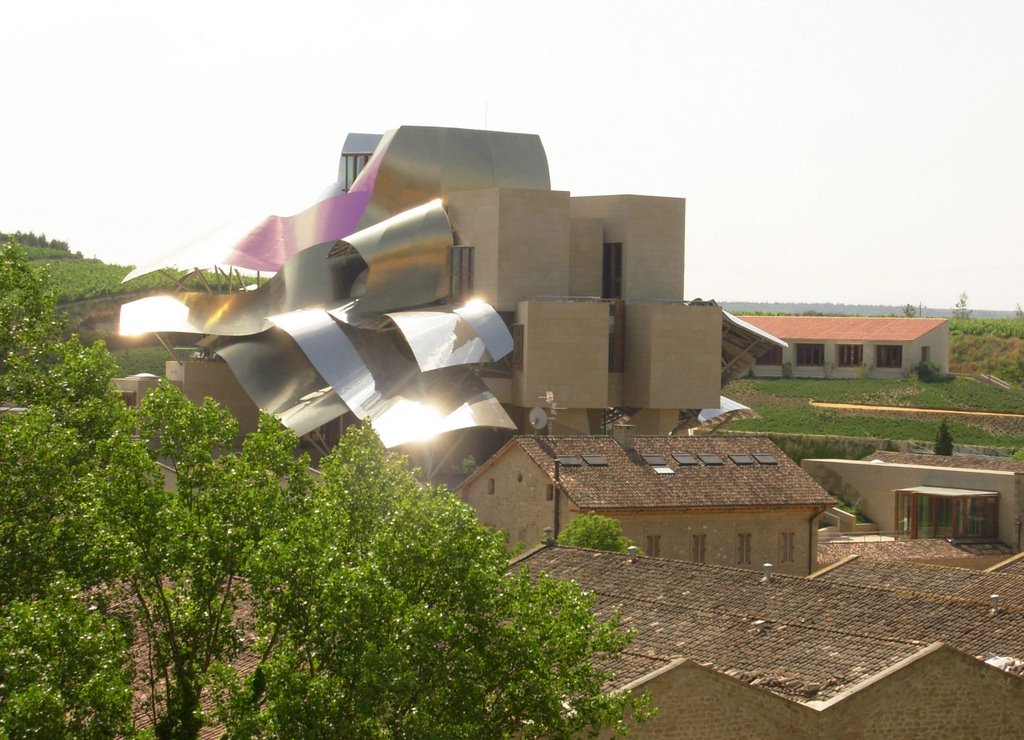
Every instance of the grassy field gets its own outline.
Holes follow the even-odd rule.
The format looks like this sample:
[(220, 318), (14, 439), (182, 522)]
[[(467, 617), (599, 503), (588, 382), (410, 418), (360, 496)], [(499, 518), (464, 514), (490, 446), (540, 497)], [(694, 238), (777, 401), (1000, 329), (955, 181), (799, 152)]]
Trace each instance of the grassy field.
[(946, 418), (955, 443), (1001, 447), (1015, 449), (1024, 447), (1024, 419), (1001, 417), (967, 417), (955, 415), (872, 410), (837, 410), (816, 408), (810, 405), (811, 400), (827, 402), (937, 409), (986, 411), (1024, 414), (1024, 391), (1004, 390), (963, 379), (927, 384), (914, 379), (898, 380), (873, 380), (741, 379), (729, 384), (722, 394), (752, 407), (762, 418), (729, 423), (722, 431), (748, 431), (878, 438), (892, 440), (909, 440), (930, 444), (934, 442), (941, 419)]

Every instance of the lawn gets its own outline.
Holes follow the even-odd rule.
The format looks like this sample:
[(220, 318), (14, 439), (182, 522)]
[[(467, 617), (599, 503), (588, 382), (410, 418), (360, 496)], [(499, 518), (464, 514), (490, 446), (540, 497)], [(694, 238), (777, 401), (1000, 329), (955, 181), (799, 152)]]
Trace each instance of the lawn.
[(1024, 394), (1015, 390), (1004, 390), (962, 379), (930, 384), (912, 380), (817, 380), (795, 379), (778, 380), (742, 379), (727, 385), (723, 394), (753, 408), (762, 418), (732, 422), (724, 426), (723, 432), (740, 431), (878, 438), (890, 440), (909, 440), (930, 444), (934, 442), (941, 419), (945, 417), (956, 444), (1015, 448), (1024, 447), (1024, 419), (993, 417), (973, 417), (889, 411), (851, 411), (815, 408), (810, 405), (810, 400), (839, 403), (1024, 413)]

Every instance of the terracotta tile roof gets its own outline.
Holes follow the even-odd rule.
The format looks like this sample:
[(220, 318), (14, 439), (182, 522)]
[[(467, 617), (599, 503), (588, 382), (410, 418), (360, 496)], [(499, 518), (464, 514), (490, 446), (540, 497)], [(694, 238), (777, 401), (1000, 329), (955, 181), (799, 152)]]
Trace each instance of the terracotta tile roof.
[(991, 594), (999, 594), (999, 604), (1024, 607), (1024, 575), (998, 572), (987, 572), (965, 568), (908, 562), (886, 561), (874, 561), (863, 558), (856, 558), (817, 576), (814, 580), (826, 580), (913, 592), (923, 592), (989, 604)]
[(960, 559), (967, 560), (982, 558), (1007, 557), (1014, 553), (1009, 546), (999, 543), (969, 544), (953, 544), (942, 539), (922, 539), (918, 540), (908, 540), (826, 543), (818, 543), (818, 563), (822, 566), (837, 562), (851, 555), (857, 555), (867, 559), (885, 561), (942, 560)]
[(878, 317), (818, 317), (796, 316), (742, 316), (741, 319), (760, 329), (785, 340), (846, 341), (899, 342), (914, 341), (929, 332), (949, 322), (945, 319)]
[(989, 470), (1024, 473), (1024, 462), (1007, 458), (1002, 458), (979, 456), (950, 456), (879, 451), (862, 458), (866, 460), (880, 460), (884, 463), (914, 465), (923, 465), (940, 467)]
[[(516, 561), (535, 572), (546, 572), (556, 578), (573, 581), (596, 596), (595, 609), (601, 617), (619, 611), (624, 626), (636, 630), (631, 652), (661, 658), (686, 657), (720, 672), (798, 701), (825, 700), (910, 656), (936, 641), (978, 658), (999, 655), (1024, 658), (1024, 609), (1010, 605), (991, 614), (988, 603), (845, 583), (777, 575), (767, 585), (756, 571), (642, 557), (635, 563), (619, 554), (550, 546), (535, 551)], [(765, 620), (765, 630), (759, 633), (754, 620)], [(624, 664), (618, 680), (628, 681)]]
[(991, 567), (989, 572), (1007, 573), (1011, 574), (1024, 575), (1024, 553), (1019, 553), (1003, 562)]
[[(814, 480), (764, 436), (696, 436), (692, 437), (636, 436), (633, 450), (625, 450), (610, 436), (576, 436), (524, 436), (514, 438), (509, 444), (518, 445), (554, 480), (554, 461), (558, 455), (578, 458), (580, 465), (560, 465), (560, 477), (563, 488), (575, 504), (585, 510), (656, 508), (827, 507), (835, 502)], [(716, 455), (722, 462), (717, 465), (706, 464), (698, 459), (691, 465), (680, 464), (672, 455)], [(767, 465), (751, 459), (749, 464), (738, 464), (728, 455), (769, 455), (775, 462)], [(644, 456), (659, 456), (668, 472), (660, 475)], [(591, 465), (584, 461), (584, 456), (602, 456), (608, 465)]]

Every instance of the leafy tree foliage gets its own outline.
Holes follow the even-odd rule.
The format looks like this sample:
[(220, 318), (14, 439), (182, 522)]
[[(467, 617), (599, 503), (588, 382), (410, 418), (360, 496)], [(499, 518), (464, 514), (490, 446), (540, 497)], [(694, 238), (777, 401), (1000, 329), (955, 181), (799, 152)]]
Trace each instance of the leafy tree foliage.
[(131, 687), (124, 657), (128, 641), (116, 621), (108, 621), (90, 612), (88, 605), (76, 598), (70, 585), (61, 583), (53, 587), (47, 596), (33, 600), (8, 602), (0, 610), (0, 737), (46, 737), (107, 738), (130, 733)]
[[(0, 256), (0, 391), (26, 410), (0, 414), (0, 736), (131, 736), (131, 677), (146, 687), (148, 724), (157, 737), (195, 737), (206, 722), (201, 700), (205, 686), (218, 686), (218, 715), (237, 736), (569, 736), (602, 726), (618, 726), (634, 698), (603, 693), (607, 675), (597, 659), (621, 649), (628, 639), (613, 620), (599, 623), (591, 612), (592, 598), (571, 584), (508, 571), (503, 539), (477, 523), (472, 511), (444, 490), (420, 487), (402, 459), (386, 454), (370, 428), (347, 435), (315, 482), (292, 434), (268, 415), (238, 450), (236, 422), (212, 401), (194, 406), (168, 383), (146, 396), (137, 413), (125, 407), (109, 385), (114, 366), (102, 346), (60, 341), (51, 292), (17, 246), (9, 243)], [(256, 671), (241, 675), (231, 666), (243, 650), (260, 662)], [(249, 638), (257, 625), (261, 636), (257, 654)], [(645, 716), (642, 699), (633, 716)]]
[(585, 729), (620, 723), (631, 697), (606, 695), (602, 690), (607, 674), (595, 666), (594, 657), (621, 649), (628, 639), (613, 622), (598, 623), (591, 611), (592, 599), (573, 585), (542, 577), (533, 582), (525, 572), (509, 574), (502, 537), (477, 523), (474, 513), (445, 490), (420, 487), (400, 458), (387, 456), (371, 430), (350, 431), (324, 465), (324, 477), (306, 511), (265, 541), (251, 579), (267, 657), (253, 675), (243, 680), (228, 673), (222, 678), (221, 713), (231, 732), (240, 736), (323, 737), (502, 737), (512, 735), (566, 737)]
[(937, 433), (933, 452), (937, 455), (952, 456), (953, 452), (953, 439), (945, 418), (943, 418), (940, 423)]
[(629, 546), (634, 545), (622, 532), (621, 525), (618, 520), (600, 515), (593, 512), (588, 512), (570, 521), (558, 536), (558, 541), (561, 545), (586, 548), (616, 552), (626, 552)]
[(968, 309), (968, 296), (966, 292), (962, 292), (953, 310), (953, 319), (969, 319), (972, 313), (970, 309)]

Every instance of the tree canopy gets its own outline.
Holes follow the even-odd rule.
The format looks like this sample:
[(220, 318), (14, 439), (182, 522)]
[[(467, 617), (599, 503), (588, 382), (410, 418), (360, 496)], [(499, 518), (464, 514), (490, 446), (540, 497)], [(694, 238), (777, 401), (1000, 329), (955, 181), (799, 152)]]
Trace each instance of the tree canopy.
[(601, 658), (621, 650), (630, 637), (613, 620), (599, 622), (591, 610), (593, 598), (572, 584), (508, 569), (503, 540), (446, 490), (420, 485), (403, 458), (387, 453), (369, 427), (349, 431), (315, 477), (293, 434), (268, 415), (238, 448), (234, 419), (210, 400), (196, 406), (165, 382), (133, 409), (126, 408), (110, 384), (113, 366), (103, 347), (61, 341), (46, 281), (11, 243), (0, 254), (0, 319), (0, 382), (4, 399), (20, 408), (0, 415), (0, 736), (130, 736), (144, 728), (158, 737), (195, 737), (203, 726), (221, 722), (233, 737), (568, 736), (605, 727), (619, 728), (627, 711), (645, 717), (646, 699), (606, 693)]
[(623, 534), (621, 526), (618, 520), (600, 515), (593, 512), (588, 512), (570, 521), (558, 536), (558, 541), (561, 545), (586, 548), (616, 552), (625, 552), (633, 543)]

